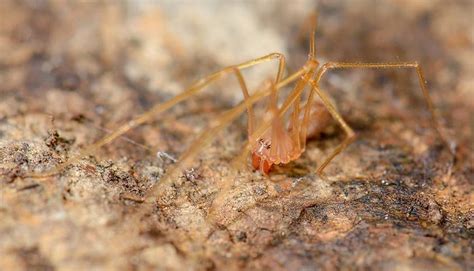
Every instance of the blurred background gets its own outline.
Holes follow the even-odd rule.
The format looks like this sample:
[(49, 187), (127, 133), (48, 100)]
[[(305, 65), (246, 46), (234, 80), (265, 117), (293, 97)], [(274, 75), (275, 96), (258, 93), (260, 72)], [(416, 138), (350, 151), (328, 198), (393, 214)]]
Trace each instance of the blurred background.
[[(173, 270), (236, 269), (313, 270), (317, 264), (326, 269), (363, 269), (394, 270), (395, 265), (404, 270), (451, 270), (472, 268), (472, 205), (474, 105), (474, 2), (470, 0), (446, 1), (439, 0), (199, 1), (119, 0), (115, 1), (1, 0), (0, 5), (0, 155), (1, 159), (0, 238), (0, 270), (78, 270), (96, 267), (100, 270)], [(202, 131), (220, 112), (240, 102), (242, 97), (234, 78), (222, 80), (197, 97), (176, 107), (151, 123), (128, 133), (126, 138), (104, 148), (70, 173), (44, 183), (20, 177), (31, 169), (41, 171), (52, 167), (156, 103), (172, 98), (196, 80), (219, 69), (273, 52), (281, 52), (288, 58), (287, 74), (300, 68), (307, 59), (312, 18), (317, 15), (319, 24), (316, 35), (317, 56), (321, 63), (328, 61), (419, 61), (424, 69), (430, 92), (441, 117), (441, 125), (457, 149), (456, 164), (446, 173), (447, 163), (433, 134), (414, 70), (366, 70), (330, 72), (321, 85), (333, 96), (340, 110), (360, 136), (360, 140), (329, 168), (330, 181), (316, 180), (311, 172), (344, 136), (335, 126), (322, 136), (322, 142), (310, 142), (307, 153), (297, 162), (282, 170), (290, 173), (269, 180), (251, 171), (236, 179), (227, 166), (246, 140), (246, 116), (217, 138), (217, 142), (204, 151), (196, 163), (199, 174), (180, 179), (172, 198), (141, 225), (127, 225), (127, 212), (134, 212), (146, 190), (157, 182), (170, 162), (156, 160), (156, 151), (165, 151), (175, 157), (186, 150), (197, 132)], [(277, 64), (269, 63), (244, 71), (251, 90), (275, 75)], [(219, 183), (237, 182), (226, 206), (217, 204)], [(204, 221), (213, 210), (220, 210), (238, 221), (232, 224), (222, 217), (218, 229)], [(285, 182), (295, 184), (304, 179), (299, 190), (284, 195)], [(348, 201), (368, 194), (378, 196), (354, 203)], [(250, 220), (233, 214), (247, 209)], [(397, 183), (396, 191), (388, 191), (387, 183)], [(278, 197), (263, 197), (274, 188)], [(348, 200), (338, 206), (327, 202)], [(140, 232), (127, 233), (130, 226)]]

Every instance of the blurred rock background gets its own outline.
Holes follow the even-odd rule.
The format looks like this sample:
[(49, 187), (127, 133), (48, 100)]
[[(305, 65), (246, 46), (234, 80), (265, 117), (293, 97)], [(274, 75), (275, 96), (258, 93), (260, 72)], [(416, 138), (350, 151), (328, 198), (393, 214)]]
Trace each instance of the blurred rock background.
[[(0, 6), (0, 270), (237, 270), (325, 270), (344, 269), (403, 270), (468, 270), (473, 268), (472, 246), (473, 228), (473, 166), (474, 94), (473, 85), (474, 27), (472, 21), (473, 1), (372, 1), (120, 1), (2, 0)], [(238, 103), (242, 98), (233, 77), (221, 82), (102, 149), (57, 176), (44, 180), (25, 178), (26, 172), (48, 170), (154, 104), (173, 97), (194, 81), (218, 69), (272, 52), (281, 52), (287, 56), (289, 72), (299, 69), (307, 58), (311, 17), (318, 13), (317, 52), (321, 61), (363, 61), (370, 62), (418, 60), (425, 70), (431, 95), (441, 116), (443, 129), (457, 148), (455, 161), (435, 138), (413, 71), (339, 71), (329, 73), (323, 83), (324, 89), (333, 96), (340, 110), (359, 135), (359, 139), (328, 167), (326, 179), (313, 175), (316, 167), (345, 136), (336, 126), (330, 127), (319, 140), (310, 142), (303, 157), (288, 165), (278, 168), (268, 177), (250, 171), (236, 172), (229, 163), (239, 152), (246, 139), (246, 116), (215, 137), (212, 145), (203, 150), (190, 170), (184, 172), (157, 202), (154, 210), (137, 224), (128, 218), (141, 208), (143, 196), (160, 178), (172, 161), (155, 157), (158, 150), (178, 157), (220, 112)], [(270, 63), (246, 70), (244, 74), (252, 90), (274, 75), (277, 65)]]

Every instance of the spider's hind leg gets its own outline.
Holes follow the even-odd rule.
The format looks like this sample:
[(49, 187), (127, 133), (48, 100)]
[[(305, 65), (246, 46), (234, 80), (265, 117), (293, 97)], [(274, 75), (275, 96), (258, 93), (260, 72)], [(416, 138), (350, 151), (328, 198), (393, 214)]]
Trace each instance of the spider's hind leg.
[(318, 85), (322, 77), (328, 70), (335, 69), (408, 69), (415, 69), (418, 79), (419, 86), (430, 113), (431, 120), (430, 123), (437, 134), (439, 138), (448, 149), (453, 156), (455, 155), (455, 148), (454, 144), (451, 144), (447, 138), (442, 132), (438, 120), (439, 118), (436, 111), (427, 88), (427, 83), (422, 69), (419, 63), (415, 61), (409, 62), (388, 62), (374, 63), (352, 62), (329, 62), (324, 64), (319, 71), (315, 79), (315, 80)]
[(454, 157), (455, 153), (454, 146), (448, 141), (441, 131), (438, 121), (438, 118), (426, 85), (426, 81), (424, 77), (424, 74), (418, 62), (404, 62), (382, 63), (336, 62), (330, 62), (323, 64), (314, 79), (309, 82), (314, 86), (314, 90), (321, 98), (331, 114), (340, 124), (348, 136), (333, 152), (322, 164), (316, 171), (321, 174), (325, 167), (330, 163), (332, 159), (345, 149), (355, 138), (355, 134), (336, 110), (324, 93), (319, 88), (319, 83), (323, 76), (328, 70), (335, 69), (353, 69), (357, 68), (376, 69), (405, 69), (403, 68), (415, 69), (418, 77), (419, 85), (431, 116), (431, 120), (430, 123), (440, 139)]
[(356, 140), (356, 135), (353, 130), (342, 117), (330, 100), (326, 94), (322, 91), (321, 91), (317, 82), (313, 80), (308, 81), (313, 86), (312, 92), (314, 91), (320, 98), (323, 104), (327, 109), (333, 118), (340, 124), (347, 136), (336, 148), (322, 163), (317, 169), (316, 173), (321, 176), (324, 170), (335, 157), (339, 154), (349, 145)]

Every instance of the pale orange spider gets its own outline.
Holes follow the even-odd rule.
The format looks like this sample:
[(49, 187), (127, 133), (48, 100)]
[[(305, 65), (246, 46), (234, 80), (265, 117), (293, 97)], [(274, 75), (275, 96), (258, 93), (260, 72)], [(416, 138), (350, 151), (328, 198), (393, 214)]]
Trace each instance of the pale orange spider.
[[(90, 154), (119, 137), (131, 129), (150, 121), (152, 118), (194, 95), (206, 86), (228, 74), (236, 76), (243, 93), (244, 101), (233, 108), (225, 112), (212, 123), (210, 127), (198, 137), (177, 163), (173, 165), (161, 179), (159, 183), (148, 194), (147, 201), (152, 200), (159, 188), (171, 182), (177, 173), (185, 169), (190, 161), (212, 140), (216, 133), (222, 130), (246, 110), (248, 114), (248, 141), (242, 152), (234, 161), (234, 165), (242, 165), (246, 161), (249, 152), (252, 152), (252, 166), (267, 175), (273, 165), (284, 164), (299, 158), (305, 149), (308, 136), (318, 135), (325, 127), (332, 116), (342, 128), (347, 136), (343, 141), (323, 162), (317, 169), (316, 173), (321, 174), (328, 164), (355, 139), (355, 134), (339, 113), (325, 92), (321, 91), (319, 84), (323, 76), (328, 70), (337, 69), (367, 68), (376, 69), (407, 68), (415, 70), (419, 80), (419, 84), (431, 115), (434, 129), (445, 144), (448, 144), (440, 132), (434, 108), (427, 90), (426, 84), (422, 70), (418, 62), (369, 63), (333, 62), (328, 62), (322, 65), (317, 61), (313, 29), (310, 41), (310, 48), (308, 58), (303, 67), (287, 77), (282, 79), (285, 67), (285, 58), (283, 54), (273, 53), (236, 65), (230, 66), (205, 77), (195, 83), (178, 95), (167, 101), (153, 106), (150, 110), (134, 118), (97, 142), (82, 150), (75, 156), (48, 172), (31, 174), (32, 177), (44, 177), (56, 174), (85, 156)], [(276, 59), (279, 63), (276, 79), (250, 96), (241, 70), (265, 62)], [(252, 109), (253, 104), (260, 100), (270, 94), (270, 102), (264, 118), (260, 126), (255, 128), (255, 116)], [(278, 90), (295, 81), (297, 83), (279, 109), (277, 103)], [(292, 106), (289, 125), (284, 125), (283, 116)], [(311, 88), (305, 103), (301, 105), (302, 94), (307, 86)], [(313, 102), (314, 93), (320, 98), (321, 102)]]

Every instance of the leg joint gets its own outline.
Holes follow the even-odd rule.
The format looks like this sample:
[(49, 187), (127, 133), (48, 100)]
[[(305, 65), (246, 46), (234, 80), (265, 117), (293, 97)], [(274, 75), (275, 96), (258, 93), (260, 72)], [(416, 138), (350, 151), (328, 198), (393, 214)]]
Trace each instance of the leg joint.
[(352, 129), (348, 131), (347, 136), (347, 144), (349, 144), (355, 141), (357, 137), (357, 135)]

